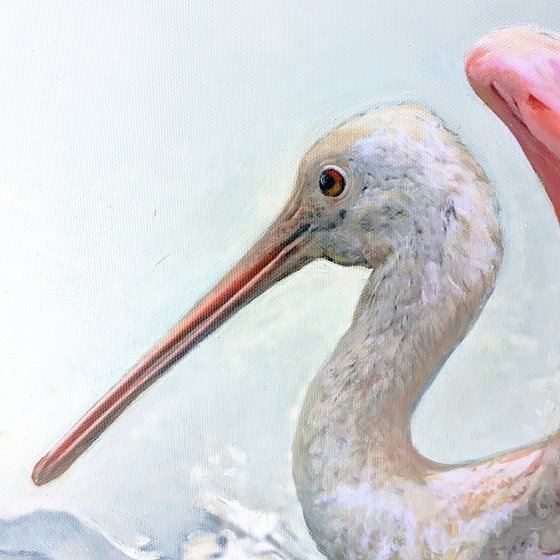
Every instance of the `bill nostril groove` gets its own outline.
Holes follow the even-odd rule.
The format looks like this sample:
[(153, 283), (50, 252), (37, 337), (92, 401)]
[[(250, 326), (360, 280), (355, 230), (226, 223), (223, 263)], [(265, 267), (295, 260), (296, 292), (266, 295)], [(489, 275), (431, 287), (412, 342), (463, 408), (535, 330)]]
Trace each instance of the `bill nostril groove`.
[(530, 107), (535, 110), (549, 110), (550, 108), (544, 103), (539, 99), (532, 94), (528, 94), (527, 102)]

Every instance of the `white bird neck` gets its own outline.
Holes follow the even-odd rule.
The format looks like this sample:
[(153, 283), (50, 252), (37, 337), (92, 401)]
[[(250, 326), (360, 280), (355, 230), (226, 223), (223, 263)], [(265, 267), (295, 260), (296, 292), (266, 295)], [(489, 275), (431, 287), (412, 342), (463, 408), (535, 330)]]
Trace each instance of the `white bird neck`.
[[(415, 406), (451, 352), (461, 341), (481, 311), (494, 285), (494, 276), (472, 275), (472, 270), (467, 269), (469, 278), (456, 278), (446, 265), (437, 265), (425, 255), (417, 253), (405, 255), (401, 253), (400, 258), (393, 258), (383, 268), (373, 273), (365, 286), (351, 327), (341, 342), (324, 374), (328, 376), (331, 363), (345, 379), (339, 379), (338, 402), (345, 391), (349, 393), (354, 425), (355, 445), (366, 445), (368, 450), (363, 459), (393, 475), (417, 478), (437, 467), (418, 453), (411, 442), (410, 421)], [(362, 347), (352, 358), (342, 350), (349, 342)]]
[(327, 495), (340, 483), (356, 485), (365, 480), (375, 486), (385, 485), (390, 477), (421, 481), (426, 474), (441, 467), (419, 454), (411, 443), (410, 418), (416, 403), (450, 353), (463, 338), (478, 315), (492, 290), (501, 256), (500, 234), (493, 191), (483, 174), (461, 145), (461, 153), (470, 165), (463, 165), (466, 175), (456, 178), (456, 183), (448, 187), (444, 199), (450, 201), (452, 210), (435, 207), (419, 221), (415, 237), (391, 252), (382, 266), (372, 273), (363, 291), (351, 326), (339, 343), (332, 357), (311, 383), (304, 405), (293, 446), (295, 482), (304, 508), (319, 497)]

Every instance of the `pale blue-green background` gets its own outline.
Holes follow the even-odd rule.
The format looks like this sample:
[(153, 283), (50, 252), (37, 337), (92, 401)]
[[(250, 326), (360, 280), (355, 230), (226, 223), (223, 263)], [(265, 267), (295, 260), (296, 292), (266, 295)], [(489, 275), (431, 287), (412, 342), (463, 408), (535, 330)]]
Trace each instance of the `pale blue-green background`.
[(560, 31), (558, 6), (549, 0), (474, 0), (270, 2), (3, 2), (0, 8), (0, 518), (44, 507), (67, 510), (94, 521), (129, 545), (140, 535), (149, 535), (164, 551), (175, 553), (180, 539), (197, 524), (200, 514), (193, 506), (201, 490), (215, 491), (252, 507), (284, 512), (293, 509), (289, 453), (299, 403), (307, 381), (329, 354), (348, 323), (366, 274), (321, 263), (314, 264), (271, 290), (214, 334), (130, 409), (66, 475), (44, 488), (34, 488), (29, 477), (35, 461), (210, 287), (261, 233), (288, 197), (299, 158), (308, 145), (346, 117), (383, 101), (419, 100), (433, 107), (471, 148), (499, 190), (508, 255), (493, 299), (463, 347), (453, 356), (416, 414), (414, 431), (419, 447), (432, 458), (452, 461), (480, 456), (542, 437), (560, 424), (560, 230), (540, 185), (513, 138), (468, 87), (463, 70), (464, 52), (489, 30), (513, 24), (535, 23)]

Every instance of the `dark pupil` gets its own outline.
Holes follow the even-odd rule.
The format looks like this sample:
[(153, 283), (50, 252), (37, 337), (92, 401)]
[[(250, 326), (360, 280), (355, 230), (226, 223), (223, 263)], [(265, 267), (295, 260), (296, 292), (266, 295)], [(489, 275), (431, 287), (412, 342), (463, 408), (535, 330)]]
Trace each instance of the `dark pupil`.
[(319, 182), (320, 184), (320, 188), (323, 194), (328, 194), (328, 192), (336, 186), (337, 179), (331, 174), (327, 172), (321, 174)]

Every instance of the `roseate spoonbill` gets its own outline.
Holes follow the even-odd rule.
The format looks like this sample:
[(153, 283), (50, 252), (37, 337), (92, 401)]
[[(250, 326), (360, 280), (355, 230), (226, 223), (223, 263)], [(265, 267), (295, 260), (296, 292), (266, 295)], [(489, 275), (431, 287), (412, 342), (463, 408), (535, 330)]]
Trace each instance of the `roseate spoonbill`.
[(313, 145), (303, 158), (292, 196), (277, 220), (241, 260), (131, 372), (97, 403), (57, 446), (37, 463), (32, 475), (36, 484), (45, 484), (65, 471), (131, 402), (189, 350), (234, 313), (273, 284), (316, 258), (325, 258), (345, 266), (360, 266), (372, 269), (350, 327), (311, 384), (303, 406), (293, 444), (293, 476), (308, 527), (321, 550), (331, 559), (405, 559), (537, 558), (560, 550), (560, 447), (557, 435), (523, 450), (464, 465), (442, 465), (425, 458), (415, 449), (410, 436), (410, 417), (422, 393), (479, 314), (492, 290), (503, 252), (494, 189), (463, 144), (430, 111), (412, 104), (378, 109), (349, 121)]

